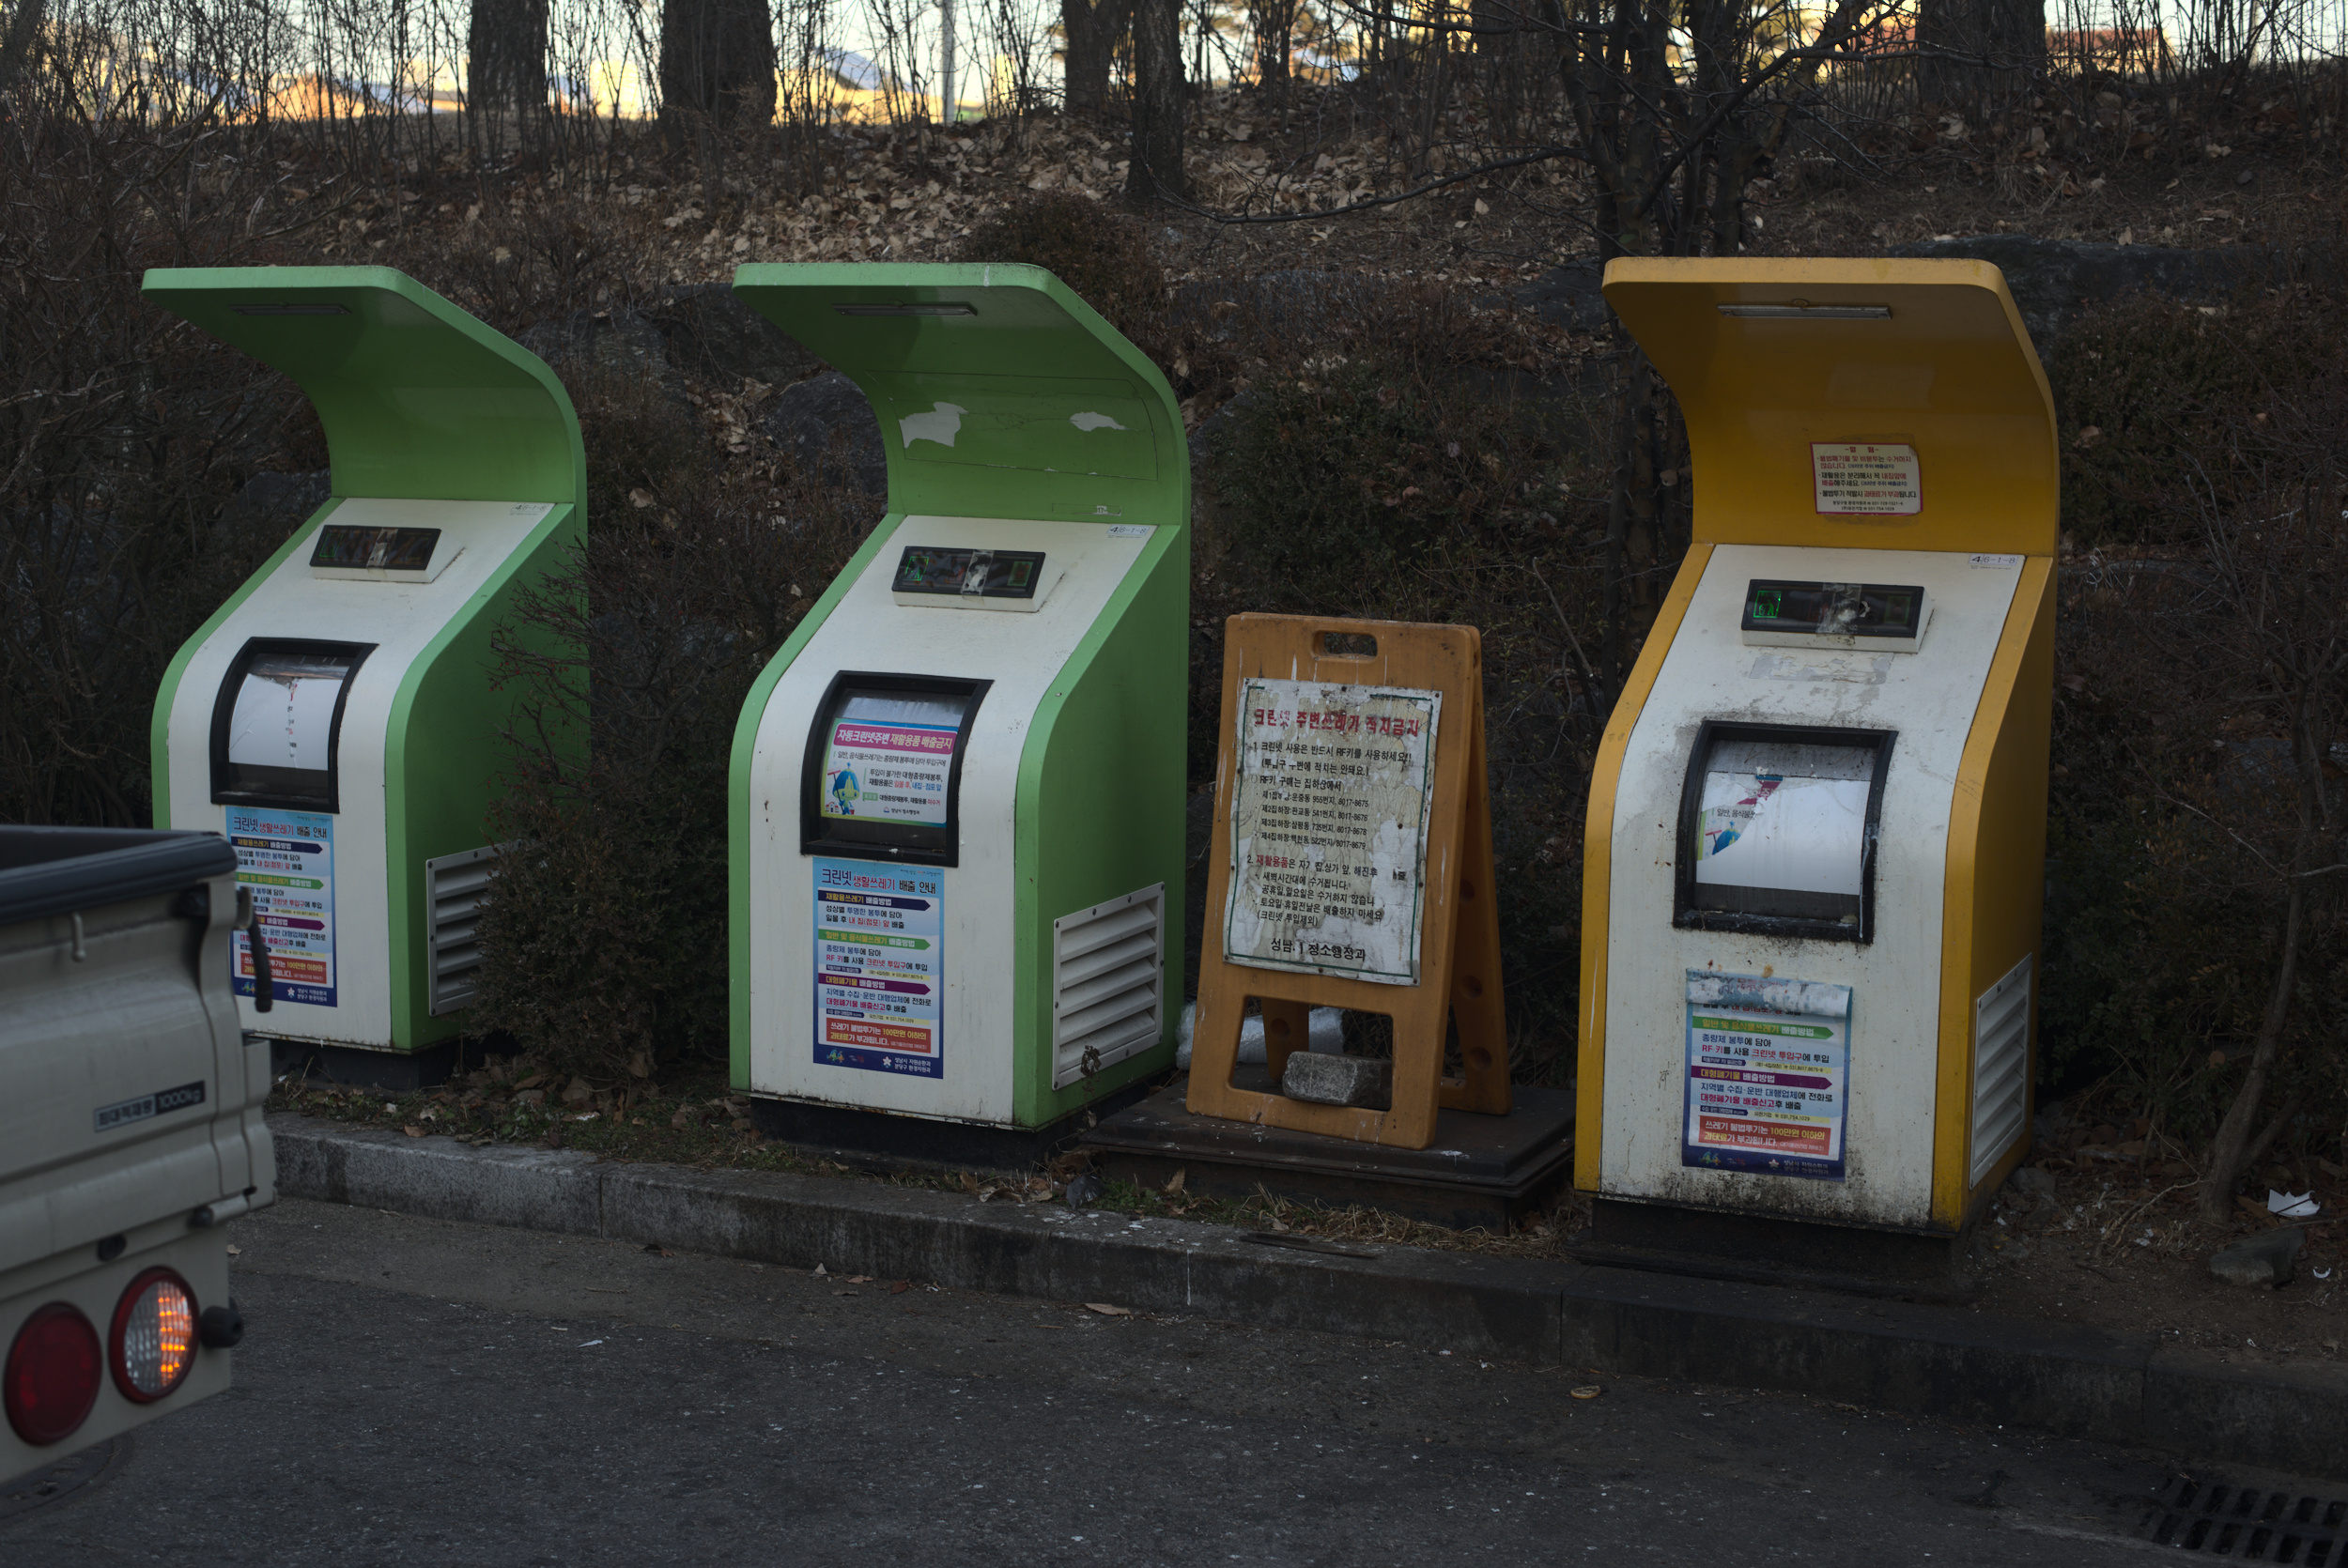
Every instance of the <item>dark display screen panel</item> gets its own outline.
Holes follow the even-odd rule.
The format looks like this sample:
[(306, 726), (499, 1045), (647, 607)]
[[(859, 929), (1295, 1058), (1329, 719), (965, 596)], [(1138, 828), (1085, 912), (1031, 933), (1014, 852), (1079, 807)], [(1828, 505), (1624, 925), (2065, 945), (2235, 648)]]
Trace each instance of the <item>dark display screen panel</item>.
[(1015, 599), (1032, 599), (1042, 579), (1045, 557), (1043, 552), (926, 546), (904, 546), (890, 587), (894, 592)]
[(255, 638), (248, 641), (232, 663), (216, 699), (212, 739), (212, 801), (331, 812), (338, 810), (338, 735), (351, 681), (374, 645)]
[(328, 524), (320, 530), (310, 562), (313, 568), (426, 572), (442, 531), (437, 528), (362, 527)]
[(803, 850), (950, 866), (958, 862), (958, 792), (964, 755), (987, 681), (844, 672), (834, 678), (808, 738), (803, 782)]
[(1913, 640), (1920, 635), (1924, 592), (1920, 586), (1752, 579), (1748, 584), (1741, 630), (1832, 636), (1893, 638)]

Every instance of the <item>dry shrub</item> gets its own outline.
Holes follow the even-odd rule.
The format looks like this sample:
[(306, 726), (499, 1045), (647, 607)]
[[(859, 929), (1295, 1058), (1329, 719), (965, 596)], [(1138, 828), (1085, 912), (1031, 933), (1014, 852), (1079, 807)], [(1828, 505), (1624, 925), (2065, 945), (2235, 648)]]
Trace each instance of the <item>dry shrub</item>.
[(532, 325), (581, 310), (613, 308), (658, 286), (658, 266), (608, 194), (535, 186), (480, 190), (469, 208), (476, 216), (445, 238), (433, 235), (396, 261), (485, 322), (516, 336)]
[(610, 377), (578, 389), (595, 510), (584, 554), (533, 594), (500, 643), (505, 676), (521, 693), (495, 835), (511, 844), (482, 927), (485, 965), (475, 1028), (503, 1030), (552, 1069), (603, 1082), (646, 1076), (683, 1058), (723, 1054), (727, 1037), (728, 774), (734, 728), (751, 683), (858, 543), (878, 511), (878, 500), (821, 486), (769, 460), (716, 465), (711, 441), (657, 386)]
[[(236, 222), (258, 179), (240, 173), (218, 137), (127, 126), (98, 128), (10, 123), (0, 139), (0, 820), (142, 826), (151, 820), (147, 730), (161, 676), (178, 647), (301, 519), (222, 516), (223, 503), (257, 469), (324, 466), (322, 445), (298, 391), (249, 359), (220, 346), (138, 295), (147, 267), (224, 265), (274, 258)], [(190, 178), (188, 160), (207, 160), (207, 178)]]
[[(2064, 527), (2080, 547), (2152, 546), (2178, 539), (2190, 526), (2190, 511), (2176, 506), (2181, 459), (2229, 452), (2241, 422), (2274, 403), (2295, 407), (2316, 393), (2331, 368), (2347, 316), (2328, 300), (2294, 290), (2286, 294), (2249, 291), (2220, 306), (2197, 306), (2154, 296), (2135, 295), (2088, 312), (2059, 339), (2047, 367), (2060, 415)], [(2206, 477), (2231, 501), (2256, 477), (2228, 463), (2212, 469)]]
[(2194, 444), (2172, 451), (2160, 503), (2141, 530), (2164, 544), (2073, 557), (2063, 573), (2050, 850), (2051, 867), (2042, 1027), (2059, 1083), (2101, 1084), (2118, 1104), (2192, 1142), (2211, 1135), (2252, 1072), (2263, 1080), (2261, 1122), (2304, 1155), (2309, 1137), (2335, 1137), (2348, 1108), (2348, 1053), (2327, 1003), (2348, 981), (2348, 912), (2342, 911), (2340, 764), (2348, 735), (2348, 539), (2340, 524), (2348, 495), (2348, 359), (2336, 335), (2294, 351), (2310, 376), (2268, 380), (2276, 344), (2317, 338), (2331, 314), (2320, 301), (2266, 300), (2229, 350), (2212, 349), (2211, 383), (2265, 389), (2229, 407), (2202, 402)]
[(1083, 196), (1058, 191), (1038, 194), (1012, 204), (978, 224), (963, 241), (958, 257), (968, 262), (1022, 263), (1042, 267), (1054, 274), (1153, 361), (1166, 364), (1166, 282), (1136, 221)]
[(1556, 457), (1509, 402), (1478, 397), (1472, 389), (1371, 361), (1259, 385), (1213, 452), (1215, 492), (1224, 508), (1222, 532), (1228, 566), (1253, 588), (1258, 608), (1326, 613), (1400, 614), (1444, 592), (1429, 569), (1533, 537), (1554, 546), (1562, 534)]
[[(261, 505), (245, 486), (258, 474), (314, 474), (329, 463), (321, 431), (299, 388), (142, 299), (138, 284), (149, 267), (217, 267), (314, 262), (372, 227), (383, 238), (368, 258), (400, 266), (503, 329), (620, 298), (623, 277), (645, 272), (587, 197), (476, 181), (454, 195), (482, 210), (452, 236), (409, 223), (421, 205), (325, 167), (285, 132), (202, 124), (158, 127), (132, 116), (84, 121), (19, 102), (0, 152), (0, 820), (131, 824), (152, 821), (148, 724), (162, 672), (180, 644), (302, 523), (321, 497), (293, 484)], [(289, 200), (292, 168), (317, 199)]]

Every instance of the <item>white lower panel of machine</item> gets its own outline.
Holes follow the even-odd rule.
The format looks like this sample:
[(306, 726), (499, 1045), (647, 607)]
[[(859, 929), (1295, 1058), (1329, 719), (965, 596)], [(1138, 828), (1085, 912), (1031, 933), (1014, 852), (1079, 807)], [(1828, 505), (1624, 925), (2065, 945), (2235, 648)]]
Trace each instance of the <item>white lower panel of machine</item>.
[[(751, 1090), (793, 1099), (981, 1123), (1012, 1125), (1016, 1084), (1013, 1036), (1018, 945), (1014, 837), (1019, 766), (1039, 707), (1149, 544), (1151, 530), (1065, 522), (910, 515), (899, 523), (774, 687), (760, 720), (752, 761), (749, 889)], [(817, 867), (849, 864), (834, 848), (802, 853), (802, 782), (811, 723), (842, 672), (987, 684), (960, 757), (956, 865), (915, 868), (937, 888), (936, 930), (919, 974), (904, 972), (903, 1002), (873, 1001), (865, 1019), (877, 1044), (851, 1049), (829, 1039), (823, 997), (840, 992), (818, 961)], [(955, 604), (901, 604), (890, 586), (906, 546), (1040, 552), (1054, 583), (1032, 614), (974, 614)], [(845, 813), (846, 792), (836, 776), (826, 779), (826, 798)], [(884, 995), (888, 977), (874, 970), (861, 989)], [(934, 1030), (908, 1010), (934, 1006)], [(884, 857), (856, 861), (878, 873), (891, 869)]]
[[(1929, 1222), (1939, 1041), (1940, 954), (1948, 832), (1956, 769), (2018, 581), (2018, 567), (1981, 570), (1961, 554), (1732, 546), (1715, 548), (1629, 741), (1614, 806), (1606, 972), (1605, 1099), (1600, 1191), (1610, 1194), (1892, 1225)], [(1698, 730), (1706, 723), (1893, 733), (1873, 851), (1871, 942), (1675, 925), (1680, 810)], [(1696, 1079), (1723, 1066), (1702, 1061), (1691, 1039), (1690, 976), (1705, 974), (1804, 982), (1846, 994), (1847, 1015), (1831, 1026), (1789, 1017), (1785, 1027), (1822, 1029), (1812, 1092), (1832, 1099), (1841, 1126), (1822, 1146), (1835, 1159), (1786, 1159), (1778, 1169), (1692, 1153), (1686, 1135)], [(1720, 852), (1719, 873), (1749, 847), (1758, 862), (1735, 881), (1795, 888), (1800, 899), (1847, 898), (1861, 846), (1859, 768), (1750, 757), (1753, 789), (1706, 803), (1741, 809), (1747, 795), (1759, 796), (1754, 843)], [(1931, 635), (1913, 654), (1752, 648), (1739, 634), (1748, 584), (1759, 578), (1904, 582), (1926, 588), (1934, 607)], [(1756, 1102), (1802, 1076), (1800, 1062), (1770, 1060)]]

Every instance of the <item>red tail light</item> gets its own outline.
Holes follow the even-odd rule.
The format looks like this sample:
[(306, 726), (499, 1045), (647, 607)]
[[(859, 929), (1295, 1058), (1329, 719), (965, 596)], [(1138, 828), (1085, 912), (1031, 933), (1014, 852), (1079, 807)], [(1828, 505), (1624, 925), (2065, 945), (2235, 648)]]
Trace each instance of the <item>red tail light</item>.
[(82, 1312), (61, 1301), (39, 1308), (24, 1322), (14, 1341), (0, 1377), (0, 1397), (11, 1427), (23, 1441), (39, 1447), (59, 1442), (80, 1428), (93, 1408), (102, 1378), (99, 1334)]
[(133, 1403), (150, 1404), (175, 1391), (193, 1363), (197, 1342), (197, 1314), (193, 1297), (183, 1280), (170, 1268), (157, 1268), (141, 1272), (125, 1289), (115, 1314), (110, 1341), (112, 1369), (117, 1389)]

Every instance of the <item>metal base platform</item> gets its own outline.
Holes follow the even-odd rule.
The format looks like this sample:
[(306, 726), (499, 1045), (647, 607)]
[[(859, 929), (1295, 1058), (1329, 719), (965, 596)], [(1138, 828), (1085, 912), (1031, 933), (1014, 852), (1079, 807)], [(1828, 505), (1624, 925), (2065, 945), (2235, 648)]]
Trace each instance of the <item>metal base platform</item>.
[(1584, 1264), (1918, 1301), (1963, 1302), (1979, 1294), (1979, 1285), (1960, 1269), (1966, 1238), (1865, 1228), (1599, 1197), (1592, 1202), (1592, 1224), (1567, 1242), (1567, 1253)]
[[(1457, 1229), (1506, 1230), (1518, 1217), (1534, 1210), (1569, 1175), (1574, 1097), (1561, 1090), (1517, 1087), (1511, 1113), (1504, 1117), (1447, 1109), (1439, 1113), (1434, 1142), (1426, 1149), (1413, 1150), (1192, 1115), (1185, 1107), (1186, 1076), (1132, 1109), (1105, 1118), (1082, 1138), (1082, 1145), (1097, 1152), (1104, 1176), (1161, 1188), (1182, 1169), (1187, 1193), (1242, 1199), (1262, 1189), (1276, 1196), (1332, 1205), (1364, 1205)], [(1234, 1084), (1271, 1092), (1270, 1076), (1261, 1066), (1238, 1069)]]
[(749, 1115), (753, 1127), (766, 1139), (790, 1145), (807, 1154), (860, 1169), (882, 1171), (913, 1170), (937, 1174), (981, 1171), (1019, 1174), (1031, 1171), (1075, 1143), (1092, 1122), (1130, 1105), (1151, 1090), (1148, 1080), (1107, 1093), (1091, 1106), (1040, 1128), (1006, 1128), (751, 1095)]
[(272, 1078), (292, 1074), (310, 1083), (377, 1089), (397, 1094), (437, 1087), (484, 1063), (489, 1053), (479, 1040), (449, 1040), (413, 1052), (380, 1051), (270, 1038)]

